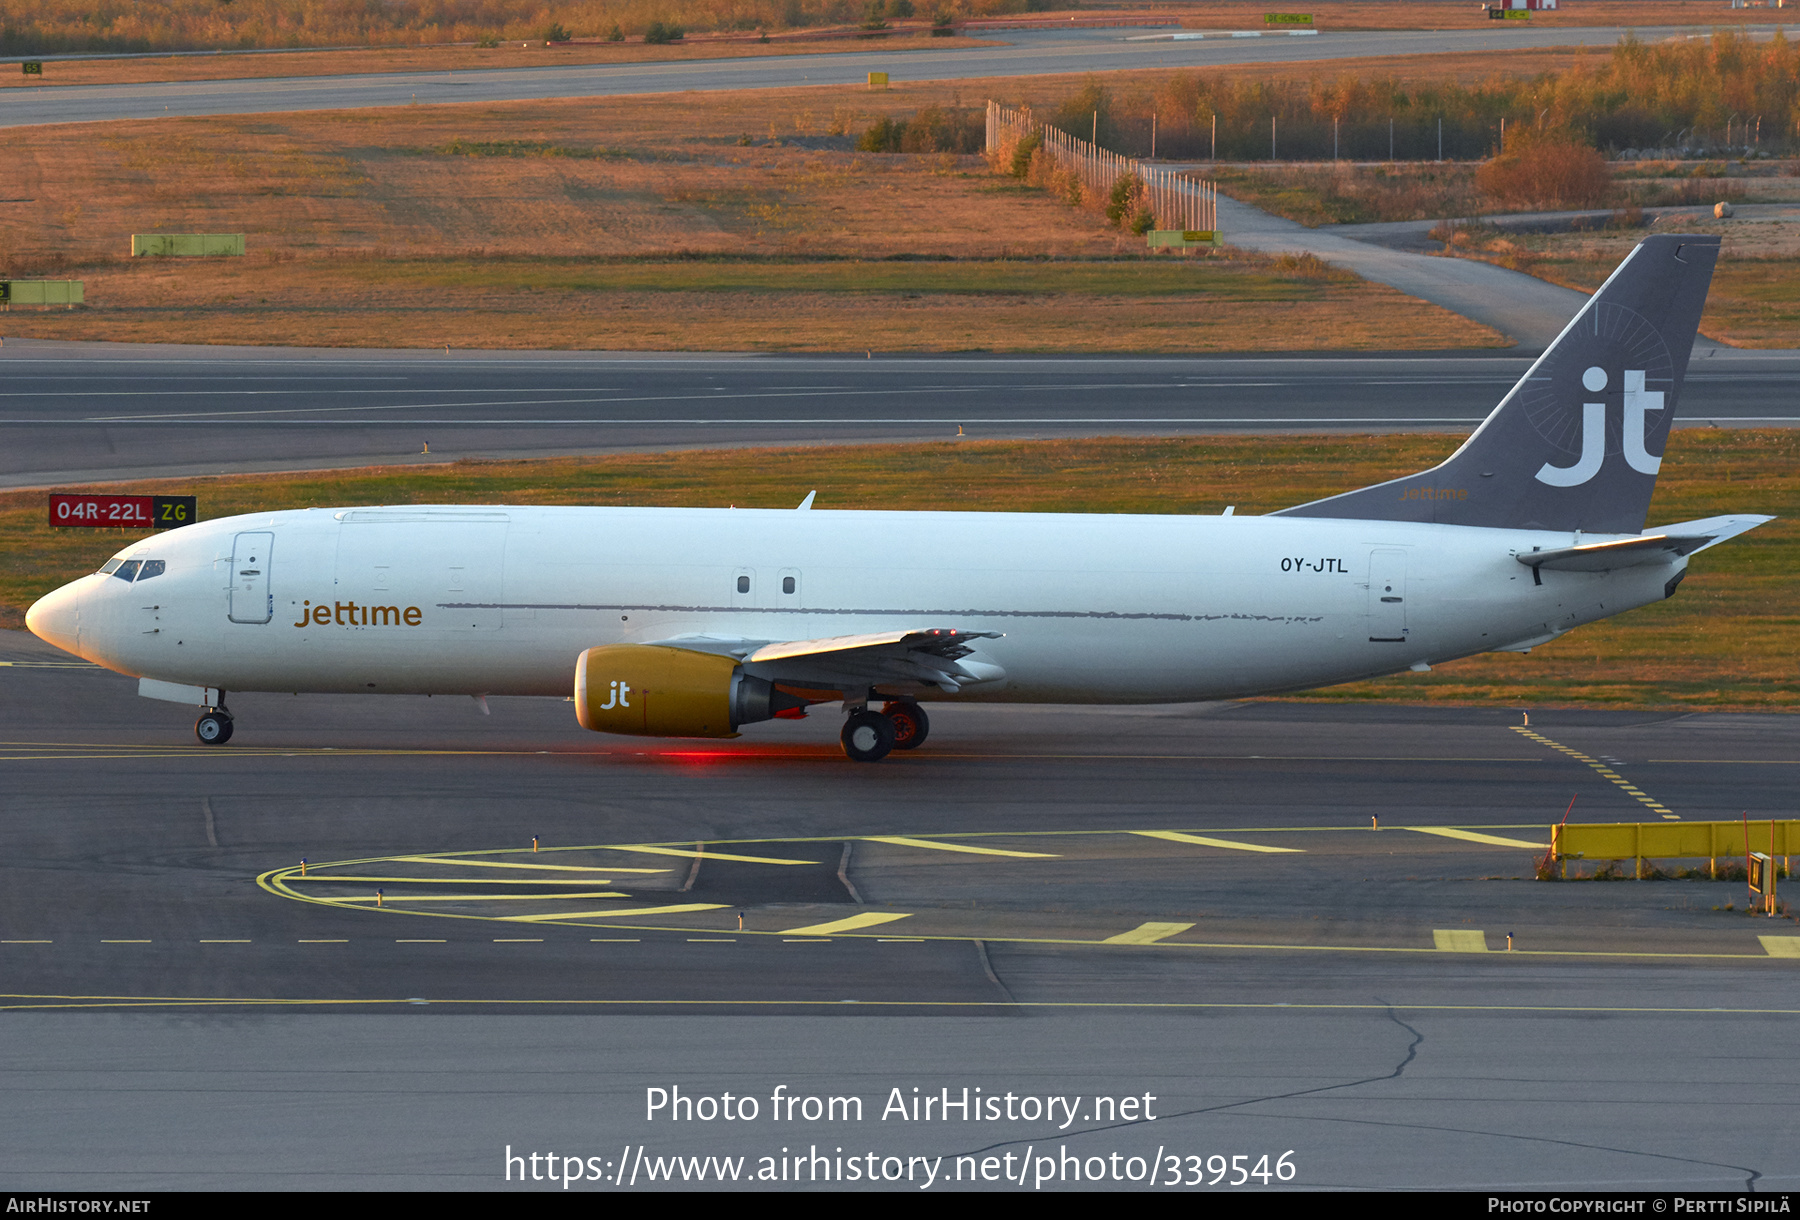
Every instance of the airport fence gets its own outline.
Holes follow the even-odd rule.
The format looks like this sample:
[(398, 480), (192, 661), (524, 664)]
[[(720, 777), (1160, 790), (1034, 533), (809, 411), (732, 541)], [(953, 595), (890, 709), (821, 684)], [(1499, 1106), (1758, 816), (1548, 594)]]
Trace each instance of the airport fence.
[(1152, 216), (1154, 229), (1217, 232), (1217, 188), (1213, 183), (1117, 154), (1054, 127), (1038, 122), (1029, 109), (1010, 109), (990, 100), (987, 107), (985, 153), (995, 167), (1024, 176), (1025, 166), (1018, 164), (1022, 151), (1026, 161), (1039, 151), (1079, 183), (1083, 200), (1106, 206), (1121, 180), (1134, 179), (1141, 194), (1141, 207)]

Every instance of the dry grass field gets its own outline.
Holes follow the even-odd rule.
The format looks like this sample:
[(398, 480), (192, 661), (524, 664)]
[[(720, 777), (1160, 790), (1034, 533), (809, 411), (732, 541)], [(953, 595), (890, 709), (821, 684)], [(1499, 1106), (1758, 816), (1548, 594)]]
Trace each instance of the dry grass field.
[[(1410, 435), (988, 442), (640, 454), (530, 462), (477, 462), (337, 472), (242, 476), (112, 488), (198, 493), (203, 518), (294, 507), (378, 503), (545, 503), (789, 507), (816, 488), (819, 507), (842, 508), (1172, 513), (1263, 512), (1426, 467), (1456, 448), (1460, 437)], [(1588, 626), (1529, 654), (1489, 654), (1437, 666), (1433, 671), (1338, 687), (1302, 697), (1331, 700), (1792, 710), (1800, 704), (1800, 431), (1683, 429), (1672, 436), (1650, 519), (1651, 525), (1730, 512), (1772, 512), (1781, 518), (1697, 558), (1675, 598)], [(0, 493), (0, 626), (18, 627), (32, 599), (99, 564), (127, 540), (114, 532), (49, 529), (42, 492)]]
[(1701, 323), (1703, 334), (1736, 347), (1789, 349), (1800, 346), (1800, 205), (1756, 218), (1675, 217), (1663, 219), (1645, 228), (1625, 228), (1554, 234), (1506, 234), (1479, 225), (1454, 232), (1451, 249), (1461, 256), (1480, 258), (1583, 291), (1594, 291), (1646, 232), (1688, 232), (1720, 234), (1723, 254), (1716, 270)]
[[(12, 311), (5, 332), (47, 338), (397, 346), (731, 348), (805, 350), (1272, 350), (1481, 347), (1502, 341), (1489, 329), (1379, 286), (1240, 255), (1149, 260), (1140, 240), (988, 169), (978, 156), (858, 154), (853, 138), (879, 115), (981, 102), (981, 85), (916, 87), (892, 96), (823, 89), (170, 120), (0, 131), (0, 160), (12, 167), (11, 189), (0, 207), (0, 274), (83, 279), (88, 307), (74, 311)], [(242, 259), (129, 259), (132, 232), (245, 232), (250, 253)], [(751, 284), (745, 263), (773, 264)]]

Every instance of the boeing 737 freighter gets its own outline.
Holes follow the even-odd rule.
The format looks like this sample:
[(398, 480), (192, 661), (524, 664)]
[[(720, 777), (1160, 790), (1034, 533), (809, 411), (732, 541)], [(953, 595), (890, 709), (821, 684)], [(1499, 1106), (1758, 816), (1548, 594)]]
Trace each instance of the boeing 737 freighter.
[(837, 511), (794, 511), (639, 508), (404, 506), (270, 512), (205, 522), (146, 538), (29, 609), (29, 629), (57, 647), (139, 679), (141, 695), (198, 705), (197, 737), (212, 745), (231, 739), (228, 691), (572, 696), (580, 725), (601, 732), (670, 737), (730, 737), (742, 725), (842, 703), (844, 752), (866, 762), (925, 741), (927, 700), (1137, 704), (1220, 699), (1299, 690), (1392, 673), (1492, 650), (1526, 651), (1580, 625), (1674, 595), (1691, 555), (1771, 518), (1723, 516), (1643, 530), (1719, 246), (1717, 237), (1651, 236), (1635, 249), (1461, 448), (1438, 467), (1261, 517)]

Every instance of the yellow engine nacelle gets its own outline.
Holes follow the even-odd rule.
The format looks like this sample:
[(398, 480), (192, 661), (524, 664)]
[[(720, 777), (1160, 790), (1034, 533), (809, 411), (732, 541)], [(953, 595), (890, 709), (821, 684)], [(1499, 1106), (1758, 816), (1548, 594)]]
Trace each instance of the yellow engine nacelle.
[(656, 645), (610, 645), (588, 649), (578, 658), (574, 696), (579, 723), (588, 730), (632, 735), (682, 737), (733, 737), (738, 726), (804, 707), (806, 701), (777, 690), (766, 680), (742, 673), (735, 658)]

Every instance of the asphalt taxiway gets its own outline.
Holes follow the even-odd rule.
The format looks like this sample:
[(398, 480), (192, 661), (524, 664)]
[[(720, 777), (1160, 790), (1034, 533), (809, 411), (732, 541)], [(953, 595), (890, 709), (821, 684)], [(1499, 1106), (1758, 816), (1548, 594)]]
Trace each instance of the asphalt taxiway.
[[(840, 757), (831, 715), (754, 727), (733, 743), (642, 742), (583, 734), (563, 701), (427, 699), (234, 696), (239, 732), (224, 749), (194, 744), (183, 708), (137, 699), (132, 683), (11, 632), (0, 640), (1, 1004), (2, 1173), (14, 1185), (499, 1185), (501, 1146), (742, 1153), (797, 1140), (921, 1153), (1060, 1140), (1088, 1150), (1300, 1151), (1305, 1185), (1793, 1185), (1785, 1141), (1800, 1064), (1783, 1032), (1800, 1012), (1793, 922), (1746, 916), (1741, 882), (1536, 882), (1533, 860), (1572, 795), (1589, 820), (1689, 819), (1790, 816), (1800, 725), (1793, 717), (1555, 712), (1494, 711), (1238, 704), (1133, 709), (942, 707), (925, 748), (867, 766)], [(1016, 1123), (979, 1131), (867, 1121), (796, 1129), (656, 1126), (641, 1114), (647, 1086), (767, 1091), (779, 1081), (882, 1099), (889, 1085), (1157, 1093), (1180, 1121), (1137, 1125)], [(1759, 1088), (1743, 1099), (1732, 1073), (1752, 1063)]]
[[(70, 344), (9, 338), (0, 353), (0, 487), (29, 487), (120, 479), (683, 447), (893, 440), (1062, 436), (1415, 430), (1457, 433), (1473, 430), (1530, 364), (1513, 354), (1224, 357), (833, 357), (579, 353), (369, 351)], [(1703, 340), (1695, 347), (1677, 426), (1791, 426), (1800, 421), (1800, 353), (1724, 349)]]
[[(200, 115), (264, 113), (423, 104), (501, 102), (682, 92), (863, 85), (870, 71), (888, 72), (894, 81), (955, 80), (1258, 63), (1317, 62), (1367, 57), (1452, 52), (1500, 52), (1562, 46), (1612, 46), (1628, 33), (1621, 27), (1537, 27), (1507, 22), (1504, 27), (1469, 30), (1330, 31), (1307, 37), (1231, 37), (1229, 31), (1160, 32), (1113, 29), (1007, 31), (1004, 42), (977, 48), (885, 50), (858, 48), (842, 54), (778, 56), (715, 60), (279, 78), (25, 88), (5, 90), (0, 127)], [(1642, 42), (1705, 36), (1697, 27), (1645, 27), (1632, 32)], [(1778, 25), (1745, 29), (1752, 38), (1768, 38)]]

